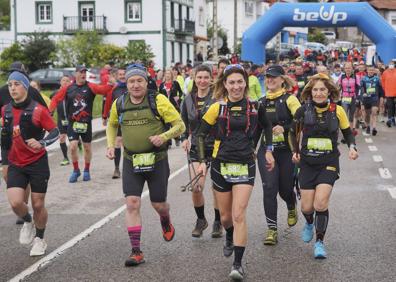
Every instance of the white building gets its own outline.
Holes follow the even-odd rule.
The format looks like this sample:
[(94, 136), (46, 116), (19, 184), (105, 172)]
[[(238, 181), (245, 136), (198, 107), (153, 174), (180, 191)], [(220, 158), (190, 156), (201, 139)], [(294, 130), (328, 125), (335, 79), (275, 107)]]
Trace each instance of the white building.
[[(95, 30), (103, 34), (106, 42), (125, 47), (129, 41), (142, 40), (149, 44), (156, 56), (154, 60), (159, 67), (166, 67), (175, 62), (185, 63), (188, 59), (194, 61), (195, 52), (199, 52), (194, 47), (194, 38), (198, 41), (203, 41), (207, 38), (206, 29), (206, 20), (197, 21), (206, 14), (206, 0), (96, 0), (92, 1), (64, 0), (11, 0), (11, 30), (15, 40), (19, 41), (27, 35), (37, 31), (49, 32), (55, 39), (68, 37), (81, 30)], [(0, 31), (0, 40), (2, 35)]]
[[(237, 42), (240, 42), (243, 34), (253, 23), (270, 9), (270, 5), (262, 0), (237, 0), (237, 18), (236, 22), (237, 34)], [(228, 37), (228, 45), (231, 50), (233, 50), (234, 40), (234, 0), (217, 0), (217, 10), (218, 24), (225, 29), (226, 29)], [(281, 31), (282, 36), (281, 39), (283, 43), (287, 43), (300, 44), (307, 41), (308, 28), (300, 28), (288, 27)], [(212, 2), (208, 4), (210, 19), (211, 21), (213, 18), (213, 4)]]

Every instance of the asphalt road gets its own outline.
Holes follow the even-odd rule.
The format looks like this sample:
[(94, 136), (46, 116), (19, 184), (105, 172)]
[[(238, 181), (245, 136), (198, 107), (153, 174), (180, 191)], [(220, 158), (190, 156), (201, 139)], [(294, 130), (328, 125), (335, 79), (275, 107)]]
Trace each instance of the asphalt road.
[[(247, 273), (245, 281), (396, 281), (396, 192), (393, 199), (391, 194), (396, 188), (396, 154), (395, 145), (396, 129), (381, 127), (377, 137), (358, 136), (359, 160), (349, 161), (346, 155), (346, 146), (342, 145), (341, 170), (341, 179), (336, 183), (330, 205), (330, 221), (325, 240), (328, 251), (328, 260), (316, 261), (312, 256), (313, 243), (303, 243), (299, 237), (303, 224), (302, 215), (296, 227), (288, 228), (286, 221), (286, 205), (279, 200), (279, 244), (275, 246), (264, 246), (262, 242), (266, 229), (262, 201), (262, 192), (259, 176), (249, 204), (248, 213), (249, 240), (244, 259), (244, 266)], [(223, 258), (222, 253), (223, 239), (210, 239), (210, 226), (205, 232), (203, 238), (192, 240), (191, 233), (195, 220), (190, 192), (181, 192), (179, 187), (188, 181), (188, 171), (179, 169), (186, 165), (185, 154), (178, 148), (172, 148), (169, 153), (171, 173), (180, 172), (169, 181), (168, 199), (171, 205), (171, 216), (176, 229), (175, 239), (168, 243), (162, 239), (159, 218), (151, 207), (148, 196), (143, 199), (142, 210), (143, 225), (142, 246), (147, 262), (136, 268), (124, 268), (124, 261), (130, 253), (129, 239), (126, 232), (123, 212), (53, 259), (27, 277), (26, 281), (227, 281), (233, 258)], [(61, 152), (55, 152), (50, 154), (51, 176), (47, 198), (49, 221), (45, 236), (48, 244), (47, 255), (123, 205), (123, 197), (121, 189), (121, 180), (112, 180), (113, 163), (104, 158), (105, 144), (103, 140), (94, 144), (94, 157), (92, 163), (92, 181), (69, 184), (68, 179), (71, 167), (60, 167)], [(0, 281), (8, 281), (41, 259), (29, 257), (29, 248), (18, 244), (20, 226), (15, 225), (15, 217), (11, 212), (5, 197), (3, 182), (0, 194)], [(213, 221), (212, 193), (206, 188), (206, 211), (209, 222)], [(390, 171), (381, 177), (379, 168), (386, 168)], [(382, 157), (382, 162), (374, 162), (373, 155)], [(370, 151), (368, 146), (375, 146), (378, 151)]]

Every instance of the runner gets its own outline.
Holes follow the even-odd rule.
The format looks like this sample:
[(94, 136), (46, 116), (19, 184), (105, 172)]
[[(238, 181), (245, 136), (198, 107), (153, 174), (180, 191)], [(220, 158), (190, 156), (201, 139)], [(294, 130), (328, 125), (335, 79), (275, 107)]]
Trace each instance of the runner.
[[(62, 87), (53, 98), (49, 108), (52, 113), (61, 101), (65, 100), (66, 104), (66, 111), (68, 115), (68, 126), (67, 133), (70, 144), (70, 150), (73, 166), (73, 170), (69, 180), (70, 183), (75, 183), (81, 174), (79, 167), (78, 144), (80, 137), (83, 143), (85, 164), (83, 174), (83, 181), (87, 181), (91, 180), (90, 171), (90, 164), (92, 157), (91, 140), (92, 142), (92, 111), (94, 99), (96, 94), (105, 95), (111, 91), (112, 87), (111, 85), (97, 85), (86, 81), (86, 76), (87, 68), (82, 65), (77, 65), (75, 73), (75, 82), (65, 87)], [(111, 76), (109, 81), (113, 82), (114, 78)]]
[(381, 86), (379, 77), (375, 73), (375, 68), (372, 66), (368, 66), (367, 70), (368, 72), (367, 76), (363, 77), (361, 81), (361, 95), (362, 107), (364, 110), (364, 114), (366, 129), (366, 134), (376, 136), (377, 132), (376, 127), (379, 103), (379, 94)]
[(388, 68), (384, 71), (381, 77), (381, 84), (383, 88), (386, 99), (386, 108), (388, 116), (386, 123), (388, 127), (396, 126), (395, 118), (396, 110), (396, 69), (395, 67), (396, 63), (396, 59), (393, 59), (390, 63)]
[[(116, 99), (121, 96), (128, 92), (126, 84), (125, 72), (125, 68), (119, 68), (116, 72), (116, 77), (117, 83), (115, 87), (114, 87), (109, 95), (110, 95), (106, 101), (104, 112), (104, 119), (108, 119), (110, 112), (111, 106)], [(122, 138), (121, 129), (119, 126), (115, 143), (115, 156), (114, 160), (115, 168), (112, 179), (116, 179), (120, 178), (120, 171), (119, 167), (121, 158), (121, 154)]]
[[(195, 177), (199, 164), (199, 160), (197, 152), (197, 134), (200, 122), (210, 105), (214, 103), (212, 97), (211, 84), (212, 76), (211, 69), (206, 65), (200, 65), (194, 69), (195, 75), (193, 88), (190, 94), (188, 94), (182, 104), (181, 113), (183, 121), (186, 126), (186, 130), (182, 137), (182, 148), (188, 153), (191, 164), (189, 167), (191, 176)], [(206, 177), (201, 177), (197, 184), (193, 187), (192, 199), (197, 218), (195, 227), (192, 232), (192, 237), (201, 237), (204, 230), (209, 226), (205, 216), (204, 207), (205, 200), (203, 193)], [(218, 238), (222, 236), (222, 228), (220, 220), (220, 214), (213, 189), (213, 197), (215, 217), (211, 234), (212, 238)], [(214, 135), (209, 135), (205, 140), (205, 159), (208, 160), (209, 167), (213, 149)]]
[(206, 175), (205, 139), (212, 127), (217, 128), (211, 166), (211, 175), (220, 212), (222, 224), (226, 231), (226, 238), (223, 250), (224, 256), (229, 257), (234, 252), (234, 261), (229, 277), (238, 280), (243, 279), (244, 273), (242, 266), (242, 259), (247, 241), (247, 233), (246, 210), (253, 187), (256, 169), (255, 160), (255, 146), (261, 134), (261, 128), (264, 128), (267, 146), (265, 155), (270, 171), (274, 166), (271, 125), (266, 117), (264, 105), (256, 101), (251, 102), (247, 99), (248, 91), (248, 76), (241, 65), (230, 65), (225, 68), (224, 72), (217, 81), (214, 96), (219, 102), (213, 103), (203, 117), (198, 134), (198, 153), (200, 164), (197, 172)]
[[(342, 107), (335, 104), (339, 97), (339, 92), (336, 85), (328, 76), (321, 74), (314, 75), (302, 93), (302, 100), (306, 103), (296, 112), (290, 133), (293, 155), (293, 161), (298, 162), (300, 167), (299, 178), (301, 190), (301, 209), (306, 221), (302, 234), (303, 241), (308, 243), (313, 239), (314, 226), (316, 230), (316, 242), (314, 246), (314, 258), (321, 259), (328, 257), (323, 242), (329, 218), (328, 205), (335, 181), (339, 178), (339, 152), (337, 147), (338, 129), (340, 128), (349, 147), (349, 158), (354, 160), (358, 158), (354, 137), (350, 128), (346, 114)], [(300, 134), (302, 134), (301, 151), (299, 146)]]
[(295, 78), (297, 83), (298, 89), (297, 98), (300, 99), (302, 90), (303, 90), (307, 82), (307, 77), (304, 72), (303, 66), (300, 64), (296, 64), (295, 73)]
[(268, 228), (266, 236), (264, 240), (264, 245), (276, 245), (278, 241), (277, 220), (277, 210), (278, 210), (277, 197), (278, 193), (285, 202), (288, 210), (288, 215), (287, 222), (290, 227), (297, 223), (297, 219), (296, 196), (294, 192), (294, 165), (291, 160), (292, 154), (288, 142), (288, 132), (296, 111), (301, 105), (296, 97), (287, 93), (294, 83), (285, 73), (283, 68), (279, 65), (273, 65), (268, 68), (266, 72), (266, 77), (267, 95), (263, 102), (266, 106), (267, 116), (272, 124), (272, 141), (274, 148), (275, 168), (269, 172), (266, 168), (267, 164), (264, 155), (266, 147), (263, 143), (258, 152), (258, 165), (262, 181), (263, 195), (263, 204)]
[[(50, 174), (47, 155), (45, 147), (56, 141), (59, 136), (59, 131), (48, 111), (48, 109), (34, 101), (28, 94), (29, 82), (28, 77), (19, 72), (12, 72), (8, 78), (9, 91), (12, 98), (11, 102), (2, 108), (2, 124), (1, 143), (2, 149), (9, 150), (8, 161), (9, 159), (9, 167), (7, 175), (7, 195), (11, 206), (15, 214), (24, 220), (24, 224), (20, 232), (19, 243), (28, 245), (33, 242), (32, 248), (30, 252), (30, 256), (39, 256), (44, 254), (47, 247), (44, 236), (48, 215), (45, 206), (45, 197)], [(31, 198), (33, 210), (33, 221), (27, 205), (24, 200), (28, 183), (31, 187)], [(45, 131), (50, 132), (44, 139)]]
[[(126, 76), (128, 94), (120, 97), (113, 103), (106, 133), (108, 142), (107, 157), (112, 160), (115, 156), (115, 141), (119, 125), (123, 137), (124, 155), (122, 179), (123, 185), (123, 190), (126, 200), (126, 224), (132, 248), (131, 254), (125, 262), (125, 266), (135, 266), (144, 262), (144, 255), (140, 248), (140, 242), (142, 227), (142, 221), (140, 213), (141, 196), (145, 182), (147, 181), (150, 194), (151, 204), (160, 216), (164, 241), (171, 241), (176, 231), (170, 221), (169, 205), (166, 201), (169, 172), (169, 165), (167, 155), (167, 140), (181, 135), (186, 130), (179, 114), (166, 97), (151, 91), (147, 90), (147, 71), (142, 65), (134, 64), (127, 67)], [(164, 122), (171, 124), (171, 128), (167, 131)]]
[[(65, 166), (70, 164), (69, 159), (67, 153), (67, 146), (66, 142), (67, 136), (67, 130), (69, 122), (67, 118), (66, 107), (66, 102), (64, 99), (61, 104), (60, 102), (57, 107), (57, 126), (60, 132), (60, 134), (59, 141), (61, 150), (63, 155), (63, 159), (60, 163), (61, 166)], [(66, 75), (61, 78), (60, 83), (61, 88), (66, 87), (71, 83), (71, 80), (69, 76)], [(55, 96), (58, 91), (56, 91), (51, 95), (51, 99)]]

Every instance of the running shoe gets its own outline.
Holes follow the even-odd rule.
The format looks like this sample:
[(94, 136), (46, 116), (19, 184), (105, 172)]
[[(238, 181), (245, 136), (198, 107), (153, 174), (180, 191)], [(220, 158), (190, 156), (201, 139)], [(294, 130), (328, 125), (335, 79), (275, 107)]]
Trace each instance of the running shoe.
[(136, 266), (145, 262), (143, 252), (139, 251), (132, 251), (131, 255), (126, 259), (125, 264), (126, 267), (135, 266)]
[(244, 271), (241, 265), (238, 265), (234, 264), (231, 269), (231, 271), (228, 277), (234, 281), (242, 281), (244, 277)]
[(91, 179), (89, 170), (84, 170), (83, 173), (83, 181), (90, 181)]
[(371, 130), (370, 126), (367, 126), (366, 130), (366, 134), (369, 135), (371, 134)]
[(289, 227), (291, 227), (295, 225), (296, 225), (296, 224), (298, 220), (298, 216), (297, 209), (296, 207), (292, 208), (294, 209), (288, 210), (288, 215), (287, 222)]
[(273, 229), (269, 228), (271, 229), (268, 229), (266, 237), (264, 241), (264, 245), (276, 245), (278, 241), (277, 238), (278, 238), (278, 234), (277, 230)]
[(202, 236), (204, 230), (208, 227), (208, 223), (206, 219), (200, 219), (198, 218), (196, 222), (195, 228), (193, 229), (192, 233), (192, 237), (196, 237), (197, 238)]
[(391, 119), (388, 119), (386, 122), (386, 124), (389, 128), (392, 127), (392, 123)]
[(305, 223), (304, 227), (302, 231), (301, 236), (302, 240), (307, 243), (311, 241), (313, 237), (314, 231), (314, 224), (311, 224)]
[(82, 174), (81, 173), (80, 170), (73, 170), (73, 171), (69, 179), (69, 183), (73, 183), (77, 182), (78, 177)]
[(27, 245), (31, 244), (35, 236), (35, 233), (34, 226), (33, 222), (24, 222), (24, 223), (20, 231), (20, 233), (19, 240), (20, 244)]
[(115, 168), (112, 178), (112, 179), (116, 179), (120, 178), (121, 175), (120, 172), (119, 168)]
[(47, 244), (44, 239), (38, 238), (40, 237), (35, 237), (33, 241), (33, 245), (31, 250), (30, 252), (30, 256), (39, 256), (44, 255), (47, 247)]
[(17, 225), (21, 225), (24, 224), (25, 221), (21, 218), (19, 217), (17, 217), (16, 223)]
[(64, 159), (60, 162), (60, 166), (65, 166), (70, 164), (69, 160), (65, 158), (66, 159)]
[(322, 241), (320, 241), (320, 240), (316, 242), (314, 246), (314, 255), (315, 259), (325, 259), (327, 257), (327, 253), (324, 245)]
[(223, 255), (226, 257), (230, 257), (232, 254), (234, 250), (234, 248), (233, 241), (231, 240), (227, 240), (226, 238), (225, 243), (223, 247)]
[(376, 136), (378, 132), (375, 127), (374, 129), (373, 127), (372, 134), (374, 136)]
[(175, 230), (174, 226), (170, 223), (169, 224), (167, 227), (163, 228), (162, 227), (163, 236), (164, 240), (168, 242), (172, 240), (173, 239), (175, 234)]
[(214, 238), (221, 238), (223, 234), (223, 229), (220, 221), (214, 221), (212, 229), (211, 237)]

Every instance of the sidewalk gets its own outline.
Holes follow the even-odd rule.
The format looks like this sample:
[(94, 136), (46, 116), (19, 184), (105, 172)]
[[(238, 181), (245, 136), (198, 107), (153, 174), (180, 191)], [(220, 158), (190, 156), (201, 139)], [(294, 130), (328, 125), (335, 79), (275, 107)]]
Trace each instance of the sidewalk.
[[(102, 118), (96, 118), (92, 120), (92, 140), (94, 140), (101, 137), (105, 135), (105, 132), (106, 128), (102, 123)], [(59, 140), (56, 141), (56, 142), (47, 147), (46, 148), (48, 152), (51, 152), (60, 149)]]

